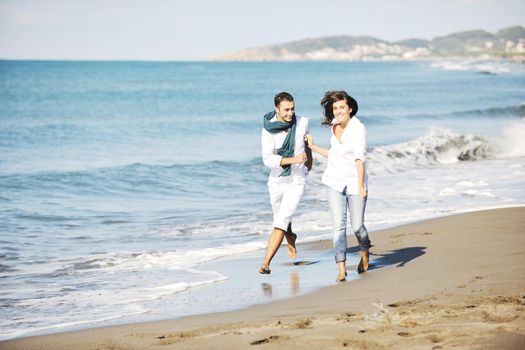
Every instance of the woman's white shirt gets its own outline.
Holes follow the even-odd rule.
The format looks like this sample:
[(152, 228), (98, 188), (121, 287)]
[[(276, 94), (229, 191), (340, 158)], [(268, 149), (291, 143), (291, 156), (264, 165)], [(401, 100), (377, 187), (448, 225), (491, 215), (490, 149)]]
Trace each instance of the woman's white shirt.
[[(287, 135), (287, 131), (284, 131), (273, 134), (263, 128), (261, 133), (262, 155), (264, 165), (270, 169), (270, 173), (268, 183), (282, 184), (300, 181), (305, 181), (308, 171), (304, 163), (298, 164), (291, 164), (291, 176), (280, 176), (280, 175), (284, 169), (279, 165), (283, 157), (277, 154), (277, 150), (281, 148)], [(295, 138), (294, 157), (305, 152), (305, 144), (304, 137), (309, 131), (309, 120), (305, 117), (298, 117), (297, 120)], [(278, 118), (274, 117), (269, 122), (275, 122)]]
[(341, 142), (338, 141), (334, 133), (334, 127), (331, 128), (332, 135), (330, 141), (330, 147), (328, 155), (328, 165), (322, 177), (322, 183), (337, 191), (342, 193), (346, 189), (346, 194), (359, 194), (357, 168), (355, 162), (358, 158), (365, 163), (365, 185), (368, 189), (368, 180), (365, 157), (366, 151), (366, 130), (363, 124), (354, 115), (350, 120), (347, 126), (344, 130), (341, 136)]

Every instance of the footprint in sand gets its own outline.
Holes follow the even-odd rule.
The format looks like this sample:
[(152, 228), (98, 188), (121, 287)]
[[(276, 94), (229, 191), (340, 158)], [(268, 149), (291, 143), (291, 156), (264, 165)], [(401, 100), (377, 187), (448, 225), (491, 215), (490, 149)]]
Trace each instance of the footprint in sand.
[(279, 339), (279, 336), (271, 336), (267, 338), (265, 338), (251, 342), (250, 345), (259, 345), (269, 343), (275, 341)]
[(467, 283), (467, 284), (463, 284), (456, 287), (458, 288), (466, 288), (468, 283), (469, 284), (472, 284), (483, 279), (485, 277), (479, 276), (475, 276), (468, 282)]
[(432, 232), (431, 232), (425, 231), (427, 232), (417, 232), (401, 233), (393, 234), (389, 237), (392, 239), (400, 238), (405, 236), (422, 235), (432, 235)]
[(294, 326), (295, 328), (300, 329), (304, 329), (311, 328), (312, 322), (313, 321), (309, 318), (308, 318), (306, 319), (305, 319), (295, 323)]
[(312, 328), (313, 320), (312, 318), (305, 318), (307, 319), (300, 320), (296, 322), (284, 324), (281, 326), (286, 329), (307, 329)]

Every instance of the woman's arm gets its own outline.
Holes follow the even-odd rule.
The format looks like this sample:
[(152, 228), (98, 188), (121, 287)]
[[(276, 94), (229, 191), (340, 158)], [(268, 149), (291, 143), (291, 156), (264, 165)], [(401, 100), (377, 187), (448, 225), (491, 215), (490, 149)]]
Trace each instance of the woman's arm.
[(364, 164), (363, 160), (360, 159), (356, 159), (355, 164), (357, 169), (358, 179), (358, 187), (359, 193), (362, 198), (365, 198), (367, 195), (367, 191), (364, 180), (365, 177)]
[(329, 150), (315, 145), (311, 134), (309, 134), (305, 136), (305, 141), (306, 141), (309, 148), (313, 151), (323, 156), (324, 157), (328, 157), (328, 154)]
[(365, 183), (365, 166), (364, 162), (366, 149), (366, 129), (361, 124), (360, 127), (356, 128), (352, 134), (352, 141), (355, 160), (355, 164), (357, 169), (358, 181), (358, 188), (360, 196), (364, 199), (367, 195), (367, 189)]

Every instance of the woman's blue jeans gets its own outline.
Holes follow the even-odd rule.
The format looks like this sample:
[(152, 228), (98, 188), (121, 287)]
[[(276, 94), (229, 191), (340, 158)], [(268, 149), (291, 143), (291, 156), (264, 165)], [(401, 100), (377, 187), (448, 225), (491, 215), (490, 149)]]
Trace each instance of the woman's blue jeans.
[(367, 199), (367, 197), (363, 198), (358, 194), (346, 194), (346, 189), (341, 193), (330, 188), (328, 190), (328, 200), (333, 219), (334, 226), (333, 239), (335, 257), (336, 263), (346, 261), (347, 237), (347, 213), (350, 212), (350, 223), (352, 230), (357, 238), (361, 250), (368, 250), (371, 245), (366, 227), (364, 225), (364, 215)]

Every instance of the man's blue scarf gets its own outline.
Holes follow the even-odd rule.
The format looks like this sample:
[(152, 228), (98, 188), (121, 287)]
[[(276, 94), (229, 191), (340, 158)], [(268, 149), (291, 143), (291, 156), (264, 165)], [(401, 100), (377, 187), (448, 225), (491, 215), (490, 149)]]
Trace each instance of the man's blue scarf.
[[(276, 112), (274, 111), (268, 113), (264, 117), (264, 128), (269, 132), (273, 134), (281, 132), (290, 129), (284, 141), (282, 146), (277, 150), (277, 154), (285, 158), (290, 158), (294, 156), (295, 143), (296, 121), (295, 115), (290, 123), (278, 121), (270, 122), (271, 119), (275, 116)], [(287, 176), (291, 175), (291, 165), (285, 165), (282, 172), (279, 176)]]

